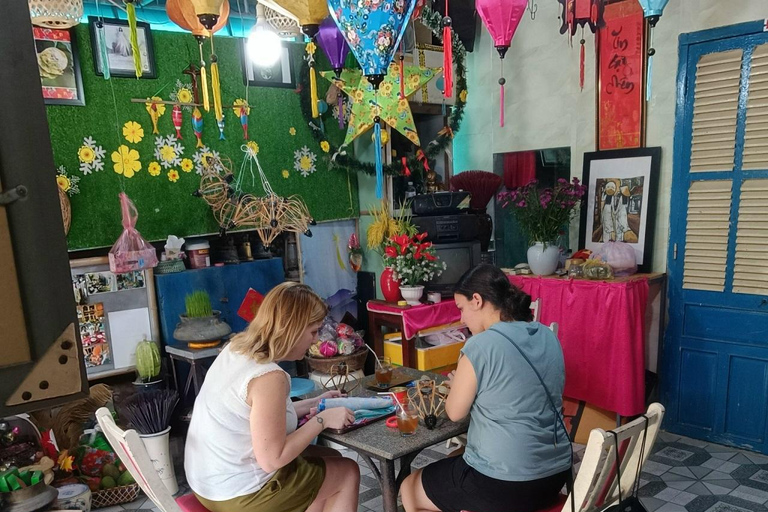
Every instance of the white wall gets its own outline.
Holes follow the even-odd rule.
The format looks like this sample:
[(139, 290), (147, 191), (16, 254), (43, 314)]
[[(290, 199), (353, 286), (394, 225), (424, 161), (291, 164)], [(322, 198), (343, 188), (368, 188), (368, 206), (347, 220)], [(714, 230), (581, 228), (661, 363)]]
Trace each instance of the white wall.
[[(464, 120), (454, 142), (454, 166), (456, 172), (472, 169), (493, 170), (493, 153), (563, 146), (572, 148), (572, 175), (581, 177), (584, 152), (595, 151), (595, 75), (594, 36), (587, 32), (585, 88), (581, 92), (578, 85), (580, 31), (574, 38), (574, 48), (569, 48), (567, 36), (559, 34), (561, 5), (553, 0), (537, 0), (538, 12), (535, 21), (526, 15), (519, 26), (504, 62), (504, 75), (507, 80), (506, 90), (505, 127), (499, 128), (498, 82), (500, 61), (485, 27), (480, 24), (474, 53), (468, 55), (467, 67), (469, 95)], [(653, 270), (665, 271), (668, 236), (675, 116), (678, 34), (763, 19), (768, 15), (768, 0), (671, 0), (655, 30), (654, 45), (657, 51), (653, 66), (653, 96), (648, 105), (647, 128), (647, 146), (662, 146), (662, 160), (654, 246)]]

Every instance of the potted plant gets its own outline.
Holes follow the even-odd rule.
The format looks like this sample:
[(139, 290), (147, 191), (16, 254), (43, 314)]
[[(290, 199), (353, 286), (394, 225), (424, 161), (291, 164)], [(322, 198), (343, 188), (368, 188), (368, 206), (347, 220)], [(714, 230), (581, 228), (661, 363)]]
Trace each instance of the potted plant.
[(427, 235), (425, 232), (412, 236), (405, 234), (391, 237), (385, 244), (384, 255), (385, 264), (393, 269), (400, 283), (400, 292), (409, 305), (418, 305), (424, 289), (423, 284), (440, 275), (446, 267), (445, 263), (439, 261), (431, 242), (423, 242)]
[(206, 291), (197, 291), (185, 296), (186, 313), (180, 316), (180, 321), (174, 332), (174, 338), (179, 341), (187, 342), (191, 348), (208, 348), (217, 346), (221, 343), (221, 339), (231, 333), (231, 328), (227, 323), (220, 319), (221, 312), (212, 309), (210, 297)]
[[(370, 212), (374, 219), (367, 229), (366, 233), (367, 241), (367, 248), (383, 255), (386, 245), (391, 237), (399, 235), (405, 235), (412, 236), (417, 234), (417, 229), (410, 221), (410, 217), (405, 213), (406, 209), (401, 205), (400, 213), (396, 219), (391, 214), (387, 203), (383, 200), (380, 208), (371, 207)], [(380, 277), (380, 285), (384, 299), (388, 302), (397, 302), (400, 298), (399, 282), (394, 270), (384, 258), (385, 268)]]
[(529, 248), (527, 254), (528, 262), (532, 272), (537, 275), (548, 275), (555, 272), (559, 257), (559, 249), (555, 243), (562, 228), (569, 224), (586, 191), (586, 187), (580, 184), (577, 177), (570, 184), (565, 178), (559, 178), (554, 187), (540, 189), (538, 180), (534, 180), (522, 187), (499, 193), (497, 198), (502, 208), (510, 208), (523, 230), (528, 236)]
[(136, 350), (136, 368), (138, 376), (134, 384), (140, 391), (145, 391), (162, 387), (162, 379), (160, 378), (161, 364), (160, 350), (158, 344), (153, 341), (145, 339), (138, 343)]

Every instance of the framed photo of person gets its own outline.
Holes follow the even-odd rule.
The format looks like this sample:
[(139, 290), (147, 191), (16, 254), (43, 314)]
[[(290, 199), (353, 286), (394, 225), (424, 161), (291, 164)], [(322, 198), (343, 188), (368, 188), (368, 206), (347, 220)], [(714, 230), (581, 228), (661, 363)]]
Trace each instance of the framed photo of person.
[(53, 105), (64, 105), (85, 106), (85, 101), (75, 35), (73, 31), (37, 27), (33, 27), (33, 33), (43, 96), (46, 104)]
[(283, 42), (281, 48), (281, 54), (277, 61), (271, 66), (258, 66), (247, 57), (246, 40), (243, 40), (241, 51), (243, 58), (243, 67), (244, 83), (249, 86), (272, 87), (289, 88), (296, 89), (296, 80), (294, 74), (294, 65), (292, 61), (290, 43)]
[[(104, 75), (103, 65), (100, 50), (103, 38), (106, 49), (106, 58), (108, 63), (110, 76), (117, 77), (136, 78), (128, 21), (110, 18), (88, 17), (95, 72), (99, 77)], [(141, 56), (141, 64), (142, 74), (140, 78), (149, 79), (156, 78), (156, 71), (151, 30), (149, 23), (137, 22), (137, 35), (139, 51)]]
[(605, 242), (618, 241), (630, 244), (635, 252), (639, 272), (649, 272), (651, 268), (661, 151), (660, 147), (628, 149), (584, 153), (583, 182), (588, 189), (581, 208), (579, 247), (597, 252)]

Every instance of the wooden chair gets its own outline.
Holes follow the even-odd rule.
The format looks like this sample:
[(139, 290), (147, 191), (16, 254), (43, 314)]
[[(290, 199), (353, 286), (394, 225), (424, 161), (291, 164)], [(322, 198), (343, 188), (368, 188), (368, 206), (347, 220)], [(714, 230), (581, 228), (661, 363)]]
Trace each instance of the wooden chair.
[(194, 494), (188, 494), (174, 499), (158, 475), (141, 440), (135, 430), (122, 430), (115, 424), (111, 412), (106, 408), (101, 407), (95, 414), (105, 436), (117, 455), (131, 475), (151, 501), (163, 512), (208, 512), (206, 508), (201, 505)]
[[(645, 414), (647, 418), (647, 431), (644, 435), (646, 420), (642, 416), (627, 424), (610, 431), (599, 429), (592, 429), (575, 482), (572, 495), (564, 496), (554, 505), (538, 512), (571, 512), (571, 500), (575, 498), (576, 512), (595, 512), (617, 503), (619, 498), (616, 470), (617, 441), (614, 434), (618, 437), (621, 483), (621, 496), (625, 498), (631, 495), (634, 484), (653, 449), (665, 411), (660, 403), (652, 403)], [(645, 444), (642, 450), (644, 436)]]

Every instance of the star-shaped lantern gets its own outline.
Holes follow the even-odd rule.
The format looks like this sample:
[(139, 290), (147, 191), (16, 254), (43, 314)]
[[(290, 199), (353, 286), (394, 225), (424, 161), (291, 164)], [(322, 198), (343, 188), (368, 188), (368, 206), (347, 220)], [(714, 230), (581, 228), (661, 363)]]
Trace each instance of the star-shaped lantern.
[(361, 70), (344, 69), (337, 80), (334, 71), (321, 72), (322, 76), (333, 83), (348, 96), (352, 105), (352, 109), (344, 145), (349, 144), (357, 137), (373, 127), (376, 117), (401, 133), (417, 146), (421, 145), (407, 98), (419, 90), (433, 78), (442, 72), (442, 68), (427, 68), (416, 66), (406, 66), (404, 72), (405, 88), (405, 98), (400, 100), (400, 87), (399, 64), (392, 63), (377, 92), (367, 79), (365, 79)]

